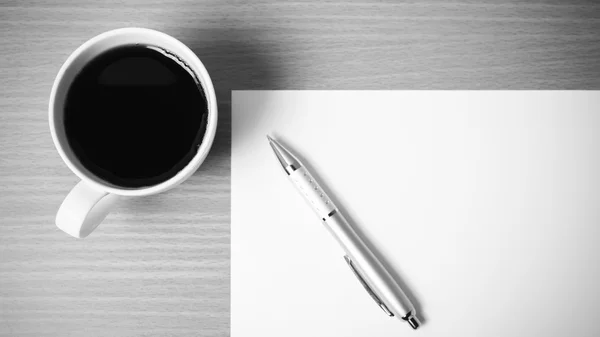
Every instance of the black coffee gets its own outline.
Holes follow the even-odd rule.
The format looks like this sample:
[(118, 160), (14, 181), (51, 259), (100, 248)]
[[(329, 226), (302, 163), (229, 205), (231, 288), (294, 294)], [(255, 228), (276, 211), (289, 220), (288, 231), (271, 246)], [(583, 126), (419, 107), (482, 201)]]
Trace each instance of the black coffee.
[(85, 66), (72, 83), (68, 91), (65, 108), (65, 131), (70, 146), (84, 167), (105, 181), (123, 187), (138, 187), (154, 185), (167, 180), (177, 174), (195, 155), (205, 133), (208, 112), (206, 96), (192, 74), (174, 58), (153, 47), (133, 45), (115, 48), (100, 54)]

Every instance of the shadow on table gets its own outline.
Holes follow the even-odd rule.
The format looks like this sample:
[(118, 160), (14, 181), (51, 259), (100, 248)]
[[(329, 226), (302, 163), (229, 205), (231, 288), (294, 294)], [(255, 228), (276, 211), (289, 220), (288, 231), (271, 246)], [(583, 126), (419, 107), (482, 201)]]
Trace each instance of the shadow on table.
[[(205, 162), (198, 170), (196, 174), (217, 169), (221, 173), (230, 172), (232, 116), (231, 90), (244, 90), (275, 89), (278, 72), (277, 63), (270, 52), (271, 48), (265, 43), (264, 34), (257, 30), (236, 28), (234, 29), (202, 29), (195, 32), (184, 41), (196, 54), (204, 64), (210, 74), (217, 96), (219, 115), (218, 128), (211, 151)], [(256, 116), (255, 121), (259, 120), (262, 116)], [(236, 134), (243, 135), (243, 129)]]

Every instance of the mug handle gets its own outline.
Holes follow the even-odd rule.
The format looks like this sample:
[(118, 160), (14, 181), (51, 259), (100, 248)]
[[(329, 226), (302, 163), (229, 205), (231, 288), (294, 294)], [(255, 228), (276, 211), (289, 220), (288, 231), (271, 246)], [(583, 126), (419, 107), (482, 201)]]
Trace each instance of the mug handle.
[(118, 195), (94, 189), (83, 181), (80, 181), (70, 192), (64, 200), (59, 209), (55, 220), (57, 227), (74, 237), (79, 238), (84, 238), (90, 234), (105, 218), (119, 199)]

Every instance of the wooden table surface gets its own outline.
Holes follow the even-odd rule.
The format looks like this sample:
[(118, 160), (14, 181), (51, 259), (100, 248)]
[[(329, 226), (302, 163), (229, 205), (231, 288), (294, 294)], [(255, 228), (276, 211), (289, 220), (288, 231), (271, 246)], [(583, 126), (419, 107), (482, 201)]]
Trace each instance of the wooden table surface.
[[(230, 90), (237, 89), (600, 89), (600, 6), (594, 1), (452, 1), (365, 1), (347, 2), (310, 0), (285, 3), (281, 1), (111, 0), (104, 1), (54, 0), (1, 0), (0, 11), (0, 336), (229, 336), (230, 298), (230, 174), (231, 114)], [(216, 86), (220, 112), (219, 129), (211, 154), (195, 175), (181, 186), (164, 194), (126, 201), (88, 239), (76, 240), (56, 229), (53, 218), (61, 202), (77, 181), (55, 151), (48, 128), (47, 105), (51, 85), (60, 66), (74, 49), (89, 38), (104, 31), (129, 25), (159, 29), (184, 41), (204, 60)]]

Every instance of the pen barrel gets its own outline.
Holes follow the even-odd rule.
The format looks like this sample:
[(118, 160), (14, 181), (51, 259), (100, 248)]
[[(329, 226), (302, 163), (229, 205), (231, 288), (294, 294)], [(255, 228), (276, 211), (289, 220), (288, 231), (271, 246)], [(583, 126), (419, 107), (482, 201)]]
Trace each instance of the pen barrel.
[(341, 213), (337, 212), (326, 220), (327, 227), (331, 233), (346, 252), (365, 281), (392, 313), (400, 319), (410, 314), (416, 314), (415, 308), (397, 282), (347, 221)]

